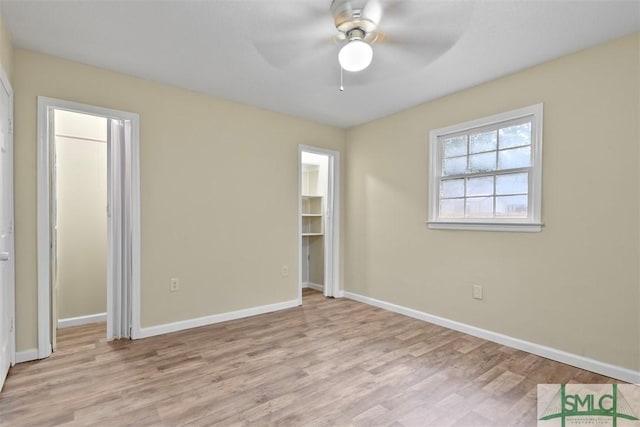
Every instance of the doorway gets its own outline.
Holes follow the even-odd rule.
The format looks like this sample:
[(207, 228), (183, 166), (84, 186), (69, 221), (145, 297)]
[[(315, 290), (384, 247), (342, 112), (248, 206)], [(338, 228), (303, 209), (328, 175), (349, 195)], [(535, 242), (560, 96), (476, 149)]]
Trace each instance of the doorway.
[(14, 192), (13, 175), (13, 92), (4, 71), (0, 67), (0, 390), (2, 389), (8, 370), (15, 362), (15, 329), (14, 325), (15, 311), (15, 289), (14, 226), (13, 196)]
[(54, 352), (57, 344), (57, 329), (97, 322), (106, 322), (107, 258), (107, 151), (108, 119), (104, 117), (58, 109), (53, 109), (54, 129), (51, 196), (52, 201), (51, 224), (53, 228), (51, 245), (52, 317), (52, 344)]
[(298, 196), (299, 224), (299, 299), (302, 304), (302, 288), (309, 288), (321, 291), (327, 297), (339, 296), (339, 253), (339, 152), (306, 146), (299, 146)]
[[(76, 299), (71, 294), (85, 293), (84, 299), (91, 299), (89, 311), (96, 311), (96, 307), (101, 306), (106, 308), (107, 339), (134, 338), (139, 335), (140, 255), (139, 184), (139, 118), (136, 114), (43, 97), (38, 98), (38, 358), (48, 357), (55, 348), (59, 308), (68, 325), (104, 319), (104, 312), (80, 314)], [(70, 214), (69, 209), (73, 204), (83, 203), (93, 198), (99, 205), (89, 208), (85, 205), (81, 213)], [(90, 290), (75, 285), (84, 279), (95, 279), (99, 283)], [(74, 243), (83, 247), (81, 251), (68, 247)], [(93, 234), (92, 239), (84, 239), (79, 234)], [(70, 165), (72, 169), (59, 170)], [(91, 183), (78, 180), (94, 180)], [(100, 198), (105, 202), (100, 206)]]

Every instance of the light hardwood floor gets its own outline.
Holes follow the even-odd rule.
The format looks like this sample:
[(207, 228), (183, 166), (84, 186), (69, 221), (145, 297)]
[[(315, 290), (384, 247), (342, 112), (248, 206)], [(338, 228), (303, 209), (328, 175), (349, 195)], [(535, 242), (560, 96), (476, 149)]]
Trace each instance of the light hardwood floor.
[(46, 360), (20, 364), (12, 368), (0, 397), (0, 426), (99, 425), (197, 425), (366, 426), (536, 426), (536, 383), (612, 383), (611, 379), (421, 321), (345, 299), (326, 299), (316, 291), (305, 290), (303, 307), (136, 341), (106, 342), (104, 325), (82, 326), (59, 330), (58, 351)]

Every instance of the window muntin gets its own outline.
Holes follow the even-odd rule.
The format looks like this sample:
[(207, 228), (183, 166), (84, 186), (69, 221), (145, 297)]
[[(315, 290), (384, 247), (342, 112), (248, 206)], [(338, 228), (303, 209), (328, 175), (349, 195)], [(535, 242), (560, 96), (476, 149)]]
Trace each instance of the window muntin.
[(432, 227), (437, 228), (455, 228), (459, 224), (534, 224), (539, 230), (540, 222), (541, 130), (542, 104), (431, 132), (431, 184), (429, 225), (453, 224), (451, 227)]

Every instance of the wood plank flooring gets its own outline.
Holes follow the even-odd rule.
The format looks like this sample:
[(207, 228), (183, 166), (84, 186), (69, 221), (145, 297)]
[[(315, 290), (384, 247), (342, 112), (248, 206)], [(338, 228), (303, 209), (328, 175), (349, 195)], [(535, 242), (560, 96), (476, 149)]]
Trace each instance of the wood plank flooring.
[(536, 426), (536, 383), (611, 383), (615, 380), (347, 299), (326, 299), (316, 291), (305, 290), (302, 307), (135, 341), (106, 342), (104, 325), (82, 326), (59, 330), (58, 349), (49, 359), (15, 365), (0, 396), (0, 426), (91, 426), (149, 425), (239, 426), (248, 425), (309, 426)]

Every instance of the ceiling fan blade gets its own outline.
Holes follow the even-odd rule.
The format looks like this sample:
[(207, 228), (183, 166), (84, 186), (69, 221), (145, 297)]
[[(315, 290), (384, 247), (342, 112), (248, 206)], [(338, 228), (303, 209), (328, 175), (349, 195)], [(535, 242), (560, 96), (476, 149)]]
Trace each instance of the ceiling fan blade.
[(374, 58), (380, 63), (392, 62), (397, 69), (419, 69), (427, 66), (448, 51), (455, 43), (455, 41), (449, 40), (432, 40), (427, 43), (416, 42), (406, 43), (408, 42), (398, 43), (391, 42), (378, 44), (374, 47)]
[(380, 32), (376, 41), (372, 44), (373, 52), (373, 60), (371, 66), (372, 73), (364, 72), (361, 81), (366, 82), (368, 74), (374, 74), (381, 78), (396, 73), (424, 68), (453, 47), (464, 32), (472, 15), (473, 9), (473, 4), (458, 2), (447, 2), (387, 1), (385, 5), (385, 15), (379, 26)]
[(383, 14), (383, 6), (381, 0), (368, 0), (364, 6), (362, 10), (362, 16), (375, 24), (379, 24), (382, 18)]
[(268, 63), (277, 68), (285, 68), (299, 61), (301, 56), (314, 55), (314, 52), (326, 45), (330, 47), (335, 46), (334, 38), (336, 31), (327, 6), (321, 2), (304, 1), (288, 2), (251, 2), (250, 7), (247, 11), (247, 29), (249, 37), (257, 51)]
[(384, 8), (384, 17), (379, 26), (380, 31), (394, 36), (399, 33), (429, 29), (436, 31), (461, 34), (466, 28), (473, 14), (475, 6), (474, 2), (432, 1), (395, 0), (386, 2)]
[(451, 48), (452, 43), (428, 43), (430, 44), (410, 43), (399, 44), (391, 43), (376, 43), (373, 47), (373, 59), (371, 65), (366, 69), (360, 72), (354, 73), (344, 73), (349, 76), (344, 80), (352, 86), (361, 86), (371, 84), (385, 80), (400, 79), (410, 73), (418, 72), (436, 60)]
[(373, 45), (374, 50), (379, 50), (391, 45), (395, 49), (402, 49), (413, 50), (417, 55), (422, 51), (433, 51), (438, 50), (442, 53), (454, 46), (461, 36), (463, 32), (449, 28), (441, 29), (433, 27), (426, 27), (420, 28), (415, 27), (411, 28), (404, 28), (399, 31), (391, 33), (380, 33), (377, 40)]
[(337, 61), (338, 49), (338, 45), (330, 40), (311, 40), (305, 39), (273, 40), (266, 40), (254, 42), (255, 48), (265, 61), (277, 69), (292, 68), (297, 66), (311, 58), (320, 56)]

